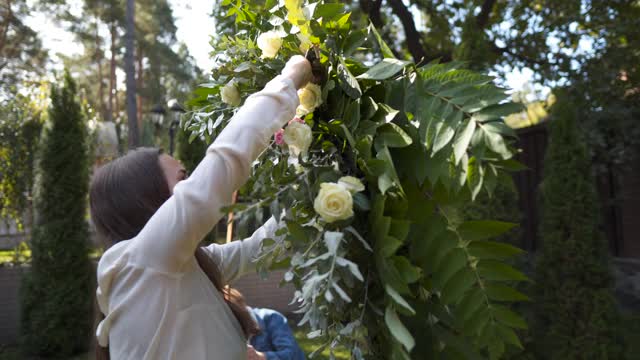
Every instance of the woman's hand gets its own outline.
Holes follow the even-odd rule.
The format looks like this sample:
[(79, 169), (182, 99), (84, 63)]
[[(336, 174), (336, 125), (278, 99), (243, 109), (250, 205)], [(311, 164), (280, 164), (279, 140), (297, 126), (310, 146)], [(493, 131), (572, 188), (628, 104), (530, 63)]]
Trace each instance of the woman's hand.
[(247, 360), (266, 360), (266, 357), (264, 353), (256, 351), (251, 345), (247, 345)]
[(297, 89), (304, 87), (313, 77), (312, 72), (312, 68), (310, 62), (304, 57), (300, 55), (295, 55), (289, 59), (282, 71), (282, 75), (291, 79), (294, 83)]

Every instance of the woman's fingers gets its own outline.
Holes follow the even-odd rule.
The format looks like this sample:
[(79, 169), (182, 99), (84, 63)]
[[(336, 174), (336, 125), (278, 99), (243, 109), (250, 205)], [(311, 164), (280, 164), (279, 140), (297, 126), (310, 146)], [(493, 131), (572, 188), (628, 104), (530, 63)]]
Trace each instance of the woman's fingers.
[(312, 78), (312, 69), (311, 65), (307, 59), (300, 55), (295, 55), (289, 59), (284, 68), (282, 72), (283, 75), (291, 79), (294, 83), (297, 89), (304, 87)]

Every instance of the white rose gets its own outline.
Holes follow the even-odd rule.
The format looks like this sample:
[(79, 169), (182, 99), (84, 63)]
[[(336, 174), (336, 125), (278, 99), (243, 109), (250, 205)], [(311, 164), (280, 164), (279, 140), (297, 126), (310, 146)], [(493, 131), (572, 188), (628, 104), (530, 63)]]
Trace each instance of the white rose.
[(353, 216), (353, 201), (351, 193), (341, 185), (334, 183), (322, 183), (320, 186), (320, 190), (314, 201), (314, 210), (328, 223), (347, 219)]
[(359, 192), (364, 191), (365, 187), (359, 179), (352, 176), (344, 176), (338, 180), (338, 184), (343, 186), (344, 187), (350, 192), (353, 194)]
[(234, 81), (232, 80), (223, 87), (220, 92), (221, 96), (223, 102), (235, 107), (239, 106), (241, 101), (240, 93)]
[(308, 83), (303, 89), (298, 90), (298, 95), (300, 103), (295, 113), (299, 116), (303, 116), (314, 111), (322, 102), (322, 90), (320, 86), (312, 83)]
[(257, 40), (257, 45), (262, 52), (262, 58), (274, 58), (277, 54), (283, 42), (280, 32), (274, 31), (268, 31), (260, 35)]
[(288, 146), (291, 153), (296, 157), (300, 154), (306, 154), (311, 144), (312, 140), (312, 132), (310, 127), (306, 124), (298, 122), (291, 122), (285, 129), (283, 138), (285, 142)]

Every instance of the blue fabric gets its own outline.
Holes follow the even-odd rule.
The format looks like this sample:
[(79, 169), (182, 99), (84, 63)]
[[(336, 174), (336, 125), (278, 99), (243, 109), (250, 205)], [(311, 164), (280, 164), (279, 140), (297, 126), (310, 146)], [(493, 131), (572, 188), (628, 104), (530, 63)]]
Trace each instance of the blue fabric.
[(269, 309), (251, 308), (251, 312), (256, 320), (261, 331), (259, 334), (251, 338), (250, 343), (257, 351), (263, 352), (268, 360), (304, 360), (305, 356), (297, 343), (292, 331), (287, 323), (287, 319), (277, 311)]

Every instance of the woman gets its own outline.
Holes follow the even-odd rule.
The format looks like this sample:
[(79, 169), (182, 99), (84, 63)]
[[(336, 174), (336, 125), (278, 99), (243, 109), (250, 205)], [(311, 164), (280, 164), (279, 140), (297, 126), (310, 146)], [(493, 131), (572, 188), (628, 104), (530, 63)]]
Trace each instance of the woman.
[(311, 66), (302, 56), (295, 56), (289, 60), (281, 74), (266, 85), (264, 89), (249, 98), (216, 140), (208, 149), (204, 158), (188, 180), (179, 162), (156, 149), (139, 149), (99, 169), (92, 180), (90, 196), (92, 218), (100, 235), (106, 239), (110, 247), (103, 255), (98, 266), (97, 303), (104, 318), (96, 330), (99, 356), (117, 359), (218, 359), (231, 360), (248, 358), (246, 340), (257, 328), (250, 315), (222, 285), (250, 270), (253, 256), (259, 248), (262, 239), (275, 236), (276, 225), (273, 218), (246, 240), (201, 248), (197, 245), (223, 215), (220, 208), (231, 203), (232, 193), (246, 181), (252, 163), (268, 144), (273, 133), (294, 117), (298, 102), (297, 91), (311, 79)]

